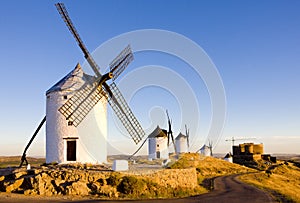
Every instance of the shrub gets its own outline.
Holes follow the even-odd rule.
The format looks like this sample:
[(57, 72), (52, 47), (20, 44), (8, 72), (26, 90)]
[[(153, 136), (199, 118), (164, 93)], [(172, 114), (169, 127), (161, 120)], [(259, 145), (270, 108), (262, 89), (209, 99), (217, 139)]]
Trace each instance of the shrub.
[(147, 189), (147, 185), (145, 181), (143, 179), (139, 179), (133, 176), (124, 176), (122, 180), (118, 186), (117, 188), (119, 192), (120, 192), (124, 194), (137, 195), (141, 192)]
[(119, 185), (119, 184), (121, 180), (121, 175), (117, 173), (112, 173), (108, 179), (106, 181), (108, 185), (115, 186)]

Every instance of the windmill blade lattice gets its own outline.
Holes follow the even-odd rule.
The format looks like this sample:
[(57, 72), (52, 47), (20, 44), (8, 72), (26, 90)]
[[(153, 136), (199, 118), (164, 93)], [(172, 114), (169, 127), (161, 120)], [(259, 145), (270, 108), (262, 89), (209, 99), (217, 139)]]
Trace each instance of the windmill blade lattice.
[(117, 87), (115, 83), (112, 83), (110, 86), (111, 93), (107, 92), (110, 97), (109, 96), (108, 101), (110, 105), (121, 122), (131, 136), (134, 141), (136, 144), (140, 142), (145, 135), (145, 133), (140, 124), (132, 112), (124, 98), (120, 91)]
[(112, 72), (114, 76), (113, 75), (113, 80), (115, 80), (125, 69), (133, 59), (133, 55), (129, 44), (115, 59), (111, 62), (109, 66), (110, 66), (110, 72)]
[(80, 37), (72, 22), (66, 9), (63, 3), (57, 3), (55, 5), (59, 13), (63, 19), (69, 30), (72, 34), (76, 40), (79, 46), (83, 52), (85, 57), (90, 65), (97, 76), (98, 77), (102, 76), (101, 75), (100, 71), (99, 73), (99, 68), (98, 66), (90, 54)]
[(98, 81), (93, 82), (95, 83), (85, 85), (85, 87), (77, 91), (64, 105), (59, 108), (59, 112), (63, 114), (66, 118), (69, 122), (70, 121), (76, 128), (91, 110), (105, 94), (105, 93), (102, 88), (102, 86), (98, 84)]
[[(72, 122), (74, 126), (78, 126), (80, 123), (90, 111), (105, 94), (106, 98), (108, 93), (109, 97), (108, 101), (126, 129), (131, 136), (135, 143), (139, 142), (145, 134), (141, 126), (133, 114), (121, 93), (117, 87), (113, 82), (111, 86), (106, 85), (106, 80), (112, 79), (115, 80), (124, 70), (133, 59), (133, 55), (131, 49), (129, 45), (116, 57), (110, 65), (110, 70), (109, 74), (112, 74), (112, 77), (108, 78), (103, 78), (106, 74), (102, 76), (97, 65), (82, 41), (70, 18), (66, 9), (63, 3), (57, 3), (56, 6), (61, 16), (83, 52), (85, 57), (93, 70), (95, 72), (97, 81), (102, 81), (101, 84), (98, 82), (94, 83), (90, 86), (87, 86), (80, 90), (58, 110), (66, 117), (66, 119)], [(106, 91), (101, 91), (104, 89)]]

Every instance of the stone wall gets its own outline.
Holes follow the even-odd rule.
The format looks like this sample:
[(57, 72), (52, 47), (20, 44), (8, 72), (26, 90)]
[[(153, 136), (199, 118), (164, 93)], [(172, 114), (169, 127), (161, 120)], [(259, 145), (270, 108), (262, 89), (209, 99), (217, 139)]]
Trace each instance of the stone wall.
[(170, 187), (175, 188), (177, 187), (194, 188), (197, 186), (197, 176), (196, 169), (194, 168), (191, 168), (187, 169), (171, 169), (163, 170), (153, 173), (154, 174), (145, 175), (145, 177), (149, 178), (154, 182), (164, 187)]
[[(25, 169), (16, 171), (0, 177), (0, 192), (6, 192), (19, 193), (29, 195), (43, 195), (47, 196), (58, 195), (91, 195), (95, 194), (109, 197), (118, 198), (119, 194), (117, 190), (117, 186), (122, 180), (123, 176), (133, 176), (143, 178), (155, 183), (162, 188), (181, 188), (194, 189), (197, 185), (197, 177), (195, 168), (185, 169), (168, 169), (157, 171), (151, 174), (136, 175), (125, 173), (121, 173), (109, 171), (98, 171), (74, 168), (50, 168), (44, 167), (41, 169), (26, 171)], [(115, 184), (112, 181), (112, 177), (116, 177)]]

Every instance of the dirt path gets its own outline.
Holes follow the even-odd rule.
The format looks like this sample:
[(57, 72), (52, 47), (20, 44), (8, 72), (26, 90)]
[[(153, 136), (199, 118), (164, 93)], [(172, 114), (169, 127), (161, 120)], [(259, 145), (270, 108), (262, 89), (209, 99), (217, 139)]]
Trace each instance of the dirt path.
[(177, 199), (157, 200), (119, 201), (90, 200), (73, 200), (53, 198), (47, 199), (38, 197), (38, 198), (6, 194), (0, 193), (0, 203), (4, 202), (8, 203), (35, 202), (37, 201), (43, 203), (65, 202), (80, 203), (86, 202), (91, 203), (99, 202), (120, 203), (126, 203), (139, 202), (148, 203), (152, 202), (157, 203), (163, 202), (161, 203), (189, 203), (195, 202), (216, 203), (214, 202), (223, 203), (260, 203), (275, 202), (270, 195), (265, 192), (254, 187), (246, 184), (238, 180), (237, 177), (239, 175), (228, 176), (220, 177), (216, 178), (214, 182), (214, 190), (210, 193), (187, 198)]

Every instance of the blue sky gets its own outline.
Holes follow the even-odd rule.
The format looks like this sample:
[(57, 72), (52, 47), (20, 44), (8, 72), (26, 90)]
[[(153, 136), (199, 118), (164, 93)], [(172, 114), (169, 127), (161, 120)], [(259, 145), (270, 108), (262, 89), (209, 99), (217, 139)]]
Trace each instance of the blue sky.
[[(181, 34), (192, 40), (204, 49), (216, 66), (223, 81), (227, 102), (227, 117), (221, 140), (215, 148), (215, 152), (226, 152), (230, 150), (230, 143), (223, 140), (230, 137), (257, 137), (256, 142), (264, 142), (266, 153), (299, 153), (300, 137), (299, 123), (300, 119), (300, 90), (299, 86), (300, 64), (300, 1), (175, 1), (64, 1), (71, 18), (88, 48), (91, 52), (107, 40), (123, 33), (141, 29), (164, 29)], [(54, 5), (55, 1), (1, 1), (0, 24), (0, 50), (2, 79), (0, 83), (2, 95), (0, 102), (0, 138), (0, 155), (19, 155), (45, 113), (45, 91), (72, 69), (77, 62), (84, 63), (83, 55), (59, 15)], [(201, 128), (198, 136), (206, 136), (210, 116), (209, 96), (202, 81), (198, 80), (182, 69), (178, 70), (174, 67), (182, 64), (171, 57), (150, 53), (137, 54), (127, 73), (141, 66), (156, 64), (173, 67), (176, 72), (188, 80), (201, 104)], [(130, 103), (131, 107), (137, 106), (135, 111), (145, 128), (151, 126), (145, 117), (153, 105), (171, 109), (176, 135), (181, 129), (175, 125), (180, 123), (180, 115), (176, 111), (176, 101), (168, 103), (142, 100), (148, 92), (162, 98), (171, 99), (170, 95), (163, 90), (156, 90), (152, 88), (138, 94)], [(44, 148), (44, 131), (34, 143), (29, 155), (42, 155)], [(154, 108), (154, 114), (155, 122), (162, 122), (159, 117), (162, 112)], [(202, 145), (201, 140), (195, 147)], [(146, 114), (142, 108), (147, 108)]]

